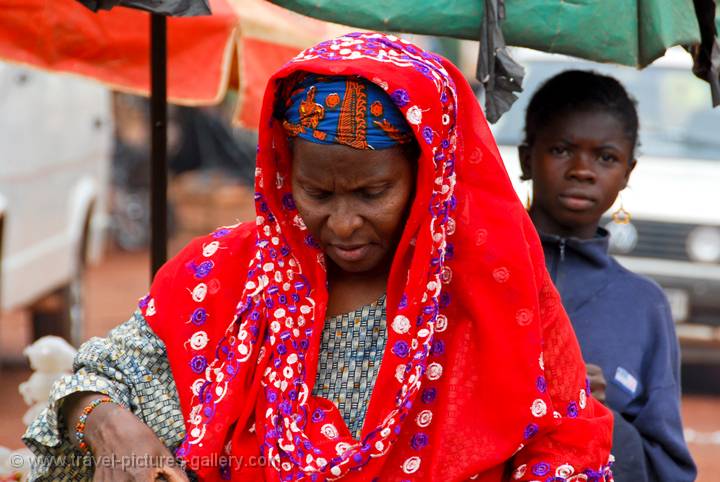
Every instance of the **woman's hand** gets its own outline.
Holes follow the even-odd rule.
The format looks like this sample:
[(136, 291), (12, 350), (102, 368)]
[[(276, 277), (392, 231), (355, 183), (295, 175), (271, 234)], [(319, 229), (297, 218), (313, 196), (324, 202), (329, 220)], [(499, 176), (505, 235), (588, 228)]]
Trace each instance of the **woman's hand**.
[(587, 374), (590, 384), (591, 395), (597, 400), (604, 404), (605, 404), (607, 382), (604, 377), (602, 370), (599, 366), (592, 364), (586, 364), (586, 368)]
[[(113, 403), (103, 403), (95, 408), (86, 419), (84, 439), (91, 449), (95, 464), (94, 481), (147, 481), (164, 480), (172, 482), (188, 482), (187, 476), (170, 452), (149, 427), (128, 410)], [(103, 394), (83, 393), (73, 396), (63, 404), (63, 411), (68, 429), (72, 433), (71, 438), (77, 443), (74, 434), (74, 427), (83, 408), (89, 403)]]

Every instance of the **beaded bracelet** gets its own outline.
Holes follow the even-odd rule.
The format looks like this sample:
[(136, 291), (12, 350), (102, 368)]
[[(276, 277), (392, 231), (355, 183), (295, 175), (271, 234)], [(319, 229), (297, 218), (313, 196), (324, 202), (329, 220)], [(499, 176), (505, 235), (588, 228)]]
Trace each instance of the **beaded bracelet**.
[(85, 433), (84, 434), (86, 420), (89, 415), (95, 408), (104, 403), (115, 403), (124, 408), (124, 405), (113, 401), (110, 397), (106, 396), (95, 399), (83, 408), (82, 412), (75, 427), (75, 435), (77, 439), (80, 450), (85, 454), (89, 453), (90, 448), (86, 442), (84, 441)]

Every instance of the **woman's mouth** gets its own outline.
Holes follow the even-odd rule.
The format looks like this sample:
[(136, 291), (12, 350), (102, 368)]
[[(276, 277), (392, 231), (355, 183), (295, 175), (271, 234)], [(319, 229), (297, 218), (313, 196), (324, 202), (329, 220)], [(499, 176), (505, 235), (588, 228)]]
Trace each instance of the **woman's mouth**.
[(566, 194), (560, 194), (559, 199), (560, 203), (567, 209), (573, 211), (583, 211), (594, 207), (595, 201), (588, 197), (582, 194), (570, 193)]
[(370, 244), (342, 245), (333, 244), (329, 246), (336, 258), (346, 262), (356, 262), (362, 259), (367, 255), (370, 248)]

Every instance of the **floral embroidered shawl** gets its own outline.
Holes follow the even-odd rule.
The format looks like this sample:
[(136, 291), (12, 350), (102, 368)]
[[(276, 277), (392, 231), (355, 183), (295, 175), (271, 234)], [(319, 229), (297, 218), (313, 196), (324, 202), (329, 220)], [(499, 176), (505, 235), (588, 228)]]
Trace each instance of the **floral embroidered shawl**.
[[(162, 268), (140, 308), (155, 332), (164, 341), (186, 419), (187, 437), (177, 453), (203, 480), (280, 481), (300, 480), (387, 481), (612, 480), (608, 468), (612, 421), (609, 412), (589, 396), (583, 361), (571, 326), (545, 270), (541, 247), (534, 228), (513, 190), (491, 134), (471, 88), (452, 63), (396, 37), (374, 33), (356, 33), (322, 43), (299, 54), (269, 80), (262, 112), (256, 174), (256, 222), (218, 229), (209, 236), (194, 241)], [(360, 76), (385, 89), (410, 124), (421, 147), (415, 198), (391, 268), (387, 288), (388, 342), (359, 441), (352, 438), (336, 407), (328, 400), (311, 396), (328, 296), (323, 256), (308, 233), (293, 202), (289, 181), (291, 160), (281, 119), (273, 118), (274, 106), (285, 79), (299, 71), (330, 75)]]

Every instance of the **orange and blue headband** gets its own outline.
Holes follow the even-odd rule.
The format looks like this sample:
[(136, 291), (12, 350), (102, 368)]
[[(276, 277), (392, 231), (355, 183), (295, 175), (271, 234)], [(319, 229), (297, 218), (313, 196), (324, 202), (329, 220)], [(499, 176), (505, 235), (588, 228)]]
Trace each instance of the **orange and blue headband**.
[(359, 149), (383, 149), (410, 142), (415, 138), (403, 115), (386, 93), (376, 85), (359, 77), (322, 77), (312, 74), (307, 74), (293, 88), (286, 102), (283, 126), (291, 137), (299, 137), (315, 143), (328, 144), (342, 144)]

